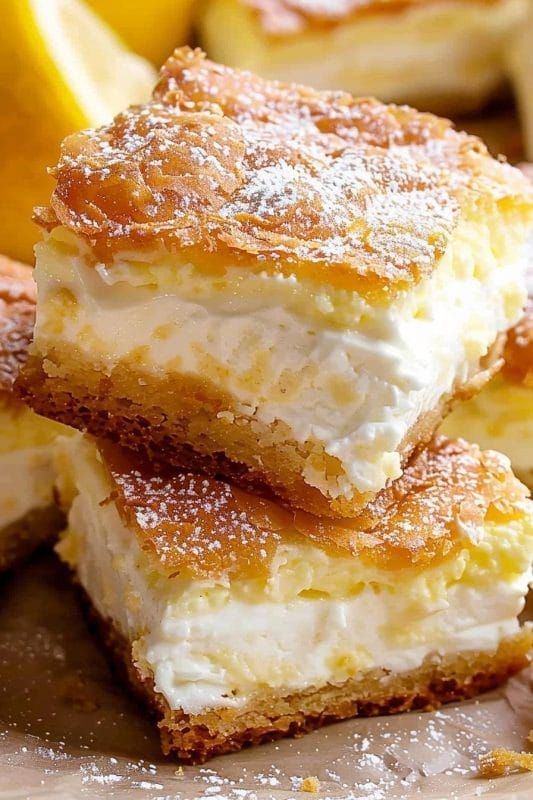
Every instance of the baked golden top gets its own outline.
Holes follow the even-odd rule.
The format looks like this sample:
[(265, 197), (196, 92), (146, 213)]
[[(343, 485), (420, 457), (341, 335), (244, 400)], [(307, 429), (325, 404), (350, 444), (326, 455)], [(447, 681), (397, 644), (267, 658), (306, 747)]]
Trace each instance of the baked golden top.
[(0, 392), (10, 392), (21, 365), (25, 362), (30, 341), (32, 337), (35, 316), (36, 294), (36, 287), (32, 277), (32, 271), (30, 267), (0, 256)]
[(533, 201), (527, 181), (513, 168), (492, 159), (479, 139), (454, 130), (448, 121), (404, 107), (386, 106), (373, 99), (356, 99), (342, 92), (318, 92), (308, 88), (274, 82), (209, 62), (201, 51), (182, 47), (166, 62), (151, 103), (129, 109), (107, 126), (73, 135), (64, 140), (50, 209), (37, 209), (36, 218), (48, 230), (61, 223), (80, 235), (94, 248), (95, 257), (110, 262), (117, 251), (160, 248), (179, 250), (205, 268), (223, 269), (226, 264), (304, 275), (317, 281), (357, 290), (363, 294), (407, 288), (431, 272), (446, 247), (461, 213), (497, 204), (533, 215)]
[[(370, 14), (388, 14), (401, 12), (412, 7), (435, 4), (436, 0), (338, 0), (334, 3), (329, 0), (240, 0), (244, 6), (247, 6), (255, 12), (265, 33), (275, 36), (294, 35), (310, 28), (329, 28), (343, 23), (352, 17)], [(489, 5), (501, 2), (501, 0), (466, 0), (466, 2)]]
[(492, 451), (484, 452), (462, 440), (455, 442), (439, 437), (421, 452), (400, 478), (378, 496), (357, 519), (339, 522), (287, 510), (268, 500), (245, 492), (226, 483), (202, 476), (171, 471), (154, 474), (153, 467), (140, 464), (129, 454), (110, 445), (99, 445), (112, 485), (109, 501), (115, 503), (124, 522), (139, 538), (143, 550), (154, 563), (154, 567), (170, 575), (191, 575), (198, 578), (223, 575), (260, 574), (267, 571), (277, 548), (281, 543), (309, 539), (315, 544), (335, 554), (366, 559), (385, 569), (413, 565), (423, 567), (462, 546), (472, 531), (482, 525), (488, 514), (515, 514), (527, 491), (513, 475), (505, 458)]

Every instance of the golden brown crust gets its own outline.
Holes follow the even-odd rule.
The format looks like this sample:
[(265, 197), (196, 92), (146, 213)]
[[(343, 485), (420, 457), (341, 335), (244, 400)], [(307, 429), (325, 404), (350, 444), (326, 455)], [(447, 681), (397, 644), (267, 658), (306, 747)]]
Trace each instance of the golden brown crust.
[(412, 285), (431, 272), (447, 245), (461, 211), (481, 204), (533, 205), (526, 181), (513, 169), (492, 159), (479, 139), (454, 131), (448, 121), (404, 107), (386, 106), (373, 99), (355, 100), (349, 95), (266, 81), (256, 76), (209, 62), (200, 51), (183, 48), (165, 63), (152, 103), (132, 108), (106, 127), (69, 136), (63, 144), (50, 209), (38, 211), (37, 220), (48, 229), (62, 223), (80, 235), (94, 248), (95, 256), (109, 262), (118, 250), (162, 248), (185, 251), (182, 255), (207, 269), (223, 269), (229, 264), (310, 276), (314, 280), (354, 289), (364, 294), (394, 292)]
[(463, 546), (469, 531), (479, 531), (489, 512), (512, 515), (529, 493), (514, 477), (505, 458), (492, 451), (483, 452), (462, 440), (455, 442), (440, 437), (433, 440), (411, 463), (400, 478), (377, 496), (356, 519), (342, 522), (313, 517), (303, 512), (291, 512), (266, 499), (243, 491), (225, 482), (204, 476), (167, 469), (154, 472), (154, 467), (116, 446), (100, 443), (99, 447), (110, 478), (109, 502), (113, 502), (128, 527), (138, 535), (142, 549), (153, 562), (154, 568), (168, 575), (189, 573), (194, 578), (267, 573), (279, 543), (298, 539), (302, 535), (325, 549), (377, 563), (380, 568), (395, 569), (411, 565), (425, 566)]
[[(396, 14), (414, 7), (424, 5), (431, 5), (436, 0), (346, 0), (340, 3), (332, 3), (328, 0), (240, 0), (243, 5), (247, 6), (255, 13), (264, 33), (273, 36), (286, 36), (295, 35), (309, 29), (327, 29), (343, 24), (349, 19), (359, 16)], [(466, 0), (474, 4), (494, 5), (502, 0)]]
[(30, 267), (0, 256), (0, 391), (10, 392), (21, 365), (25, 362), (28, 348), (32, 335), (35, 316), (36, 289), (32, 276), (32, 271)]
[(528, 652), (533, 642), (531, 632), (524, 630), (502, 642), (496, 652), (471, 652), (440, 659), (428, 658), (420, 668), (404, 673), (392, 674), (380, 669), (372, 670), (338, 685), (327, 684), (323, 687), (282, 695), (265, 692), (258, 696), (244, 709), (214, 709), (195, 716), (171, 710), (163, 697), (155, 691), (151, 675), (134, 662), (131, 646), (109, 621), (102, 619), (92, 606), (89, 598), (84, 594), (90, 618), (98, 636), (120, 673), (140, 699), (158, 720), (163, 751), (190, 763), (202, 763), (214, 756), (237, 751), (246, 746), (289, 736), (299, 736), (334, 722), (355, 717), (364, 717), (438, 709), (442, 704), (470, 698), (498, 686), (529, 664)]

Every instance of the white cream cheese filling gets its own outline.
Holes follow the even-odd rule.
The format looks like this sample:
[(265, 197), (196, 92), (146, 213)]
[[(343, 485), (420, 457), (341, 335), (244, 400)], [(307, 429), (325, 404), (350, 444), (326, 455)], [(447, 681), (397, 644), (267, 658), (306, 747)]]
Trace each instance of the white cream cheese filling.
[(96, 460), (76, 449), (72, 464), (78, 491), (70, 514), (69, 532), (59, 547), (60, 555), (72, 565), (96, 609), (132, 643), (134, 658), (154, 679), (155, 686), (172, 708), (195, 714), (212, 707), (242, 706), (256, 693), (264, 690), (290, 692), (344, 681), (368, 669), (384, 668), (397, 672), (417, 668), (427, 656), (473, 651), (493, 651), (503, 638), (518, 631), (517, 614), (521, 611), (530, 578), (533, 553), (533, 519), (512, 518), (502, 523), (486, 523), (475, 542), (465, 537), (465, 546), (450, 558), (425, 569), (407, 568), (387, 571), (348, 557), (332, 556), (308, 543), (280, 545), (266, 581), (219, 579), (196, 581), (168, 577), (150, 567), (134, 533), (125, 526), (113, 504), (100, 502), (109, 495), (110, 486)]
[(306, 482), (332, 497), (351, 496), (354, 490), (376, 492), (401, 473), (399, 447), (416, 420), (472, 375), (499, 333), (518, 321), (524, 301), (524, 262), (516, 252), (514, 263), (507, 263), (509, 246), (502, 248), (489, 223), (463, 223), (433, 275), (389, 305), (372, 306), (355, 293), (316, 287), (304, 281), (231, 268), (221, 280), (168, 256), (147, 264), (136, 260), (118, 262), (110, 268), (90, 266), (81, 244), (61, 230), (38, 248), (36, 275), (39, 293), (35, 339), (42, 357), (56, 345), (68, 346), (108, 375), (122, 360), (134, 359), (133, 371), (159, 376), (184, 374), (208, 380), (237, 401), (232, 411), (269, 425), (279, 420), (287, 425), (295, 441), (316, 443), (341, 463), (341, 475), (324, 475), (309, 462), (303, 472)]

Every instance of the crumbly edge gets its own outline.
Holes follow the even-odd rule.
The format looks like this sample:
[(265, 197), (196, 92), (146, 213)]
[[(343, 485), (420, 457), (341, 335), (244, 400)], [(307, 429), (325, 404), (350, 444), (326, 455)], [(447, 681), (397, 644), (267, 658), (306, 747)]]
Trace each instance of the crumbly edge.
[(0, 529), (0, 572), (11, 569), (25, 560), (41, 545), (51, 543), (57, 535), (66, 525), (65, 515), (55, 504), (46, 507), (33, 509), (17, 520)]
[[(274, 496), (287, 505), (301, 508), (316, 515), (338, 518), (354, 517), (376, 495), (357, 492), (350, 498), (333, 498), (306, 483), (302, 476), (306, 463), (310, 459), (332, 475), (342, 474), (340, 461), (324, 453), (322, 445), (316, 442), (299, 443), (292, 438), (290, 429), (282, 422), (267, 426), (234, 410), (237, 406), (236, 400), (220, 392), (214, 383), (180, 374), (161, 378), (147, 375), (130, 363), (119, 364), (109, 376), (68, 348), (59, 348), (46, 356), (44, 363), (39, 356), (31, 355), (17, 382), (17, 391), (37, 413), (88, 432), (98, 438), (107, 439), (140, 453), (154, 462), (165, 462), (179, 468), (223, 477), (244, 488), (266, 496)], [(415, 450), (426, 444), (454, 403), (476, 394), (502, 364), (499, 359), (505, 337), (499, 336), (473, 376), (418, 420), (402, 443), (400, 451), (404, 465)], [(216, 415), (227, 410), (233, 415), (230, 419)]]
[(156, 691), (149, 670), (134, 662), (131, 643), (106, 619), (97, 612), (84, 590), (80, 588), (90, 625), (103, 645), (118, 673), (157, 721), (163, 753), (192, 764), (203, 763), (215, 756), (238, 751), (245, 747), (286, 737), (298, 737), (328, 724), (355, 717), (368, 717), (414, 711), (432, 711), (444, 704), (471, 698), (483, 692), (496, 688), (529, 664), (528, 653), (533, 645), (533, 631), (527, 628), (501, 642), (496, 652), (479, 651), (440, 658), (428, 657), (419, 668), (398, 674), (379, 669), (372, 670), (339, 684), (330, 684), (284, 695), (277, 692), (263, 692), (245, 707), (239, 709), (223, 708), (207, 710), (203, 714), (191, 715), (181, 710), (171, 710), (163, 696)]
[(533, 773), (533, 753), (519, 752), (514, 751), (503, 748), (497, 748), (486, 753), (480, 756), (478, 771), (481, 778), (495, 778), (512, 773), (529, 771)]

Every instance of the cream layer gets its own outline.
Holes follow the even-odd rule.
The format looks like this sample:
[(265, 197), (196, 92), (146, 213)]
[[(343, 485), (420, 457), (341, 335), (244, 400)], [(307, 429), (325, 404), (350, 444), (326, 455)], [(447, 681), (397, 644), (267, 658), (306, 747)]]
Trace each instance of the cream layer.
[(62, 228), (37, 247), (36, 277), (39, 294), (35, 340), (46, 369), (46, 356), (59, 344), (109, 375), (117, 365), (126, 363), (134, 374), (161, 375), (183, 374), (209, 380), (237, 403), (221, 413), (242, 415), (267, 425), (280, 421), (286, 424), (296, 442), (310, 442), (340, 462), (339, 475), (326, 475), (308, 461), (303, 473), (306, 482), (332, 497), (352, 497), (354, 490), (376, 492), (401, 473), (400, 445), (419, 417), (436, 407), (441, 399), (473, 375), (499, 333), (519, 321), (525, 297), (524, 264), (521, 255), (522, 230), (492, 219), (461, 224), (433, 275), (387, 305), (371, 305), (356, 293), (325, 287), (268, 272), (258, 273), (229, 267), (223, 277), (211, 275), (175, 256), (144, 257), (135, 255), (109, 267), (92, 265), (83, 244)]

